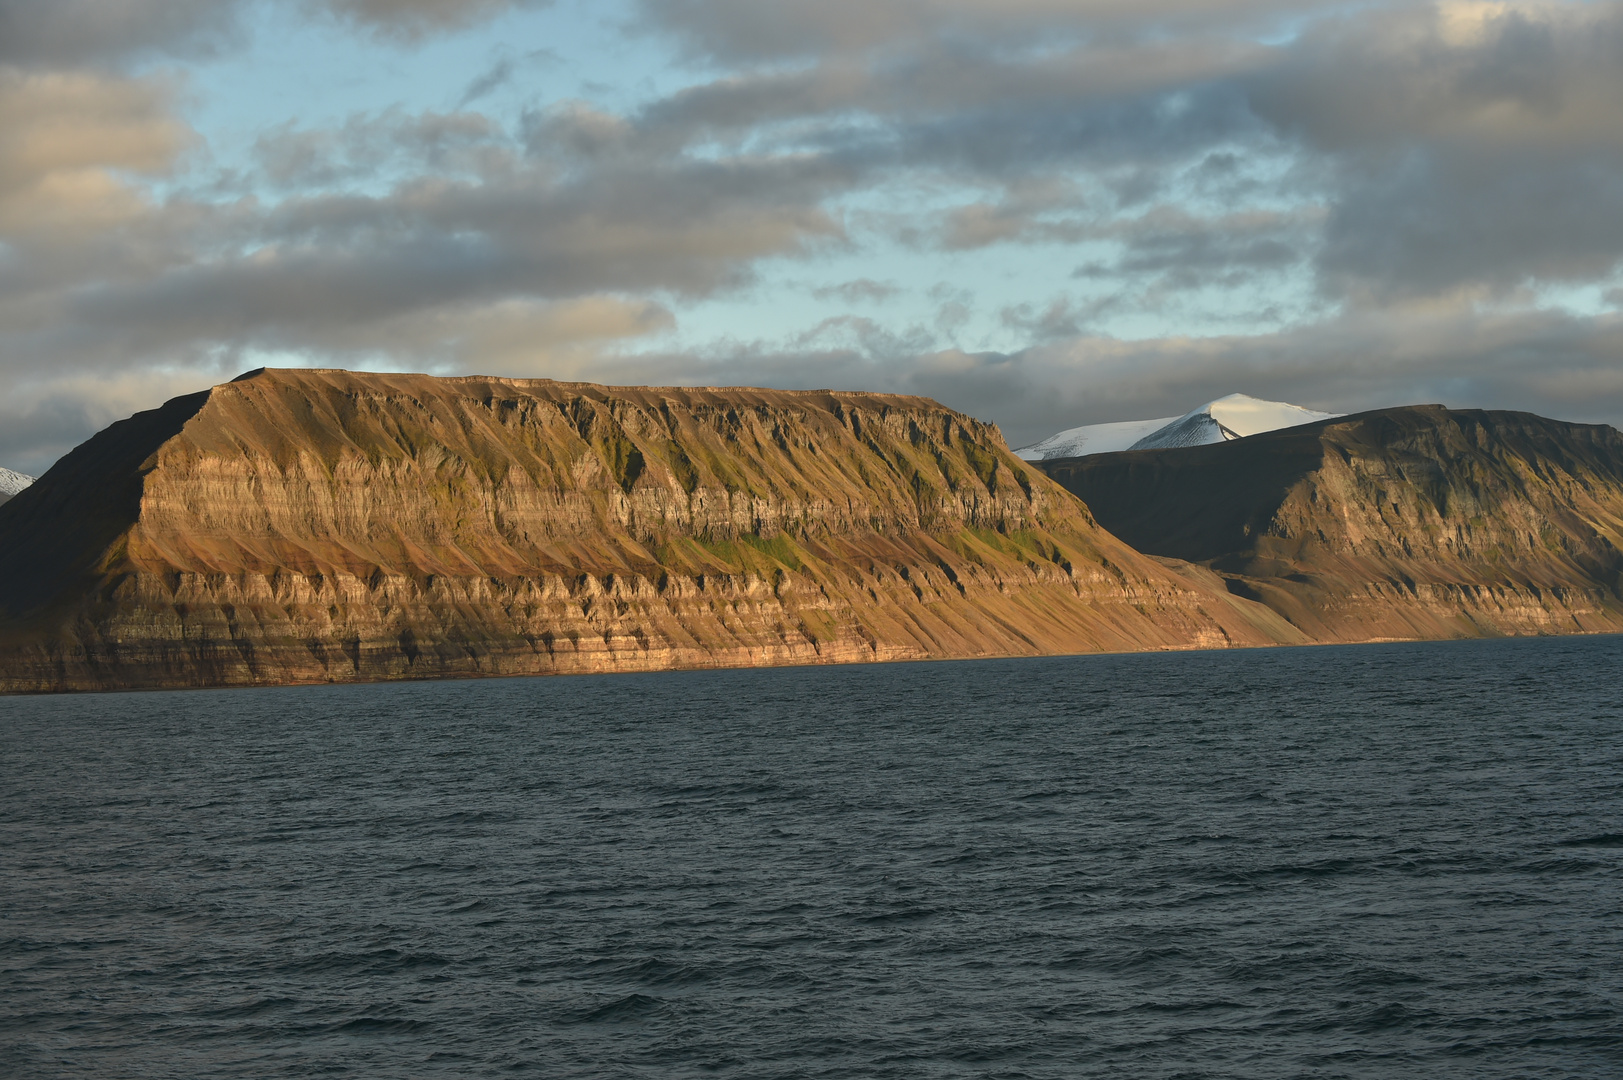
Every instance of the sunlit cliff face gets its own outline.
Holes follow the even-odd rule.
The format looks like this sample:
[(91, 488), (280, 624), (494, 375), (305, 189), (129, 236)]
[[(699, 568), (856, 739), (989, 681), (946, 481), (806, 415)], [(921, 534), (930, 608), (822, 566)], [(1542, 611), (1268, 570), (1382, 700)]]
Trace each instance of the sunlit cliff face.
[(813, 392), (616, 389), (581, 384), (305, 371), (261, 372), (108, 428), (8, 506), (0, 522), (0, 559), (32, 570), (0, 584), (0, 691), (179, 685), (226, 685), (1066, 653), (1265, 643), (1278, 639), (1267, 614), (1133, 551), (1096, 525), (1080, 503), (1008, 451), (996, 429), (918, 397)]

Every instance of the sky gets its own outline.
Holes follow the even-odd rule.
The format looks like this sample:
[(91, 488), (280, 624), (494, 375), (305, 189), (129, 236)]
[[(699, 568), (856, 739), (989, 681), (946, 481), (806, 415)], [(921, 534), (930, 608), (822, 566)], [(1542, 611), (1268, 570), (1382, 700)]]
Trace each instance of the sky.
[(1013, 447), (1078, 424), (1172, 415), (1234, 391), (1340, 413), (1407, 403), (1521, 409), (1582, 422), (1623, 422), (1623, 2), (1364, 3), (1249, 0), (0, 0), (0, 465), (35, 474), (108, 422), (264, 365), (556, 378), (622, 384), (824, 387), (924, 394), (999, 425)]

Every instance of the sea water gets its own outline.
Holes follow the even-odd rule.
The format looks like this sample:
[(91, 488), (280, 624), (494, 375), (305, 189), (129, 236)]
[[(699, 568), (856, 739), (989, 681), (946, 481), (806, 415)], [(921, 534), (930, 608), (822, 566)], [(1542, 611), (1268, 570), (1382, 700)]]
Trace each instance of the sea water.
[(1428, 1077), (1623, 1076), (1623, 638), (1610, 637), (227, 691), (0, 699), (0, 1074), (10, 1077)]

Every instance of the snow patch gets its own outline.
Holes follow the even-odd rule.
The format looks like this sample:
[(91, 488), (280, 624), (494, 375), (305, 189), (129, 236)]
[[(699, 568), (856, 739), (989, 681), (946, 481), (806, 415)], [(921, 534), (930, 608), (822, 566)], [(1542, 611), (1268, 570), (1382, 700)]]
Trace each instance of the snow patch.
[(0, 467), (0, 500), (7, 499), (15, 495), (33, 483), (36, 478)]
[(1017, 455), (1025, 460), (1034, 461), (1120, 451), (1127, 449), (1144, 437), (1160, 429), (1178, 418), (1160, 418), (1151, 420), (1129, 421), (1083, 426), (1062, 431), (1039, 442), (1015, 451)]
[(1029, 462), (1134, 449), (1170, 448), (1211, 444), (1275, 430), (1334, 418), (1344, 414), (1320, 412), (1281, 402), (1268, 401), (1234, 393), (1207, 403), (1180, 417), (1091, 425), (1068, 429), (1014, 452)]

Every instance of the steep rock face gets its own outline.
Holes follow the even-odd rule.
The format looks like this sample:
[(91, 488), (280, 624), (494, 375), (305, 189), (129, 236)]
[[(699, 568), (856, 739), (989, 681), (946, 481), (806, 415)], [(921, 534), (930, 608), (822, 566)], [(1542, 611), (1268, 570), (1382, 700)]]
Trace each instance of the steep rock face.
[(0, 510), (0, 560), (23, 571), (0, 584), (0, 690), (37, 690), (166, 685), (212, 685), (1025, 654), (1267, 643), (1295, 633), (1264, 608), (1213, 587), (1208, 575), (1165, 567), (1119, 543), (1059, 487), (1009, 453), (996, 429), (925, 399), (854, 393), (618, 388), (529, 380), (264, 370), (111, 426)]
[(1523, 413), (1448, 410), (1440, 406), (1419, 406), (1368, 413), (1206, 447), (1129, 453), (1042, 464), (1049, 474), (1088, 503), (1104, 526), (1143, 552), (1204, 564), (1223, 576), (1235, 594), (1261, 600), (1314, 640), (1329, 641), (1623, 630), (1623, 434), (1609, 427), (1562, 423)]

